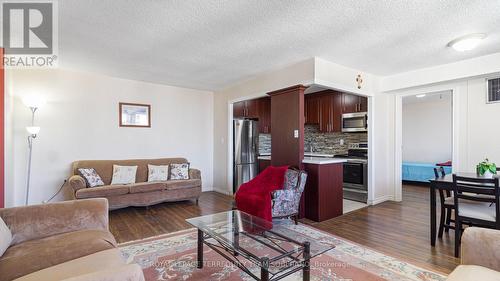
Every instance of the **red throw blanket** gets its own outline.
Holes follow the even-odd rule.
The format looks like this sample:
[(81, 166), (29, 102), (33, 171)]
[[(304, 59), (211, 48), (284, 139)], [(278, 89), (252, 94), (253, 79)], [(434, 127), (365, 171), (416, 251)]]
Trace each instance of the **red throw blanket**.
[(285, 173), (289, 166), (283, 166), (277, 167), (269, 166), (252, 180), (240, 186), (235, 196), (236, 205), (237, 209), (244, 212), (264, 219), (268, 221), (272, 222), (272, 200), (271, 195), (272, 191), (279, 190), (283, 188)]

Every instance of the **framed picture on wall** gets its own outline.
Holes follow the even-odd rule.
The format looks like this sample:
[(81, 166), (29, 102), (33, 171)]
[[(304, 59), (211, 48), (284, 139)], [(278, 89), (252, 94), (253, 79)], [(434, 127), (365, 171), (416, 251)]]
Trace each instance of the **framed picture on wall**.
[(146, 104), (124, 103), (119, 103), (119, 127), (140, 127), (147, 128), (151, 127), (151, 106)]

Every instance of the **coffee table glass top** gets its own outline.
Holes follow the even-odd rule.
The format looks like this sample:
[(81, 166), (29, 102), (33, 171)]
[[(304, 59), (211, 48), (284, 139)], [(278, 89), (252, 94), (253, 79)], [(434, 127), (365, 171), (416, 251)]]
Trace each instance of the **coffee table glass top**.
[(284, 224), (273, 224), (263, 219), (235, 210), (216, 214), (188, 219), (186, 221), (206, 234), (208, 239), (213, 239), (222, 244), (225, 248), (233, 250), (253, 262), (258, 263), (263, 256), (268, 257), (271, 263), (281, 264), (283, 266), (274, 266), (270, 271), (274, 270), (279, 271), (282, 267), (287, 265), (287, 260), (293, 260), (297, 262), (306, 260), (303, 255), (304, 246), (304, 242), (309, 242), (310, 246), (310, 259), (334, 248), (334, 245), (323, 243), (296, 231), (293, 231), (291, 227)]

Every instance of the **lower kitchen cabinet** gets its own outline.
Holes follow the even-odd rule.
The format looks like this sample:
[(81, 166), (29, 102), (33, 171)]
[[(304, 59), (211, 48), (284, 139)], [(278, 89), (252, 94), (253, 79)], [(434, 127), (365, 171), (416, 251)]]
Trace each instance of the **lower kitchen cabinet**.
[(262, 160), (260, 159), (258, 160), (259, 164), (259, 173), (260, 173), (264, 170), (269, 166), (271, 165), (271, 160)]
[(304, 168), (308, 174), (306, 185), (304, 192), (305, 204), (305, 217), (314, 221), (319, 222), (340, 216), (343, 214), (343, 163), (335, 163), (333, 164), (304, 164)]

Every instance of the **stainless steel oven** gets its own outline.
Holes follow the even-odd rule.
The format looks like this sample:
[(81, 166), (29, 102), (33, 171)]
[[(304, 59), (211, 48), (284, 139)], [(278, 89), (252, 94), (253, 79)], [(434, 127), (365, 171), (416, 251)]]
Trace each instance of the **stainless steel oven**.
[(357, 113), (354, 113), (342, 114), (342, 132), (366, 132), (368, 129), (368, 123), (367, 112), (361, 112)]
[(347, 199), (367, 203), (368, 187), (368, 143), (353, 143), (349, 145), (348, 155), (336, 155), (336, 157), (345, 158), (348, 160), (343, 165), (343, 188), (344, 198)]
[(366, 190), (365, 185), (366, 187), (366, 181), (365, 177), (366, 173), (367, 161), (365, 160), (353, 160), (349, 159), (343, 166), (343, 179), (345, 187), (351, 187), (357, 189)]

